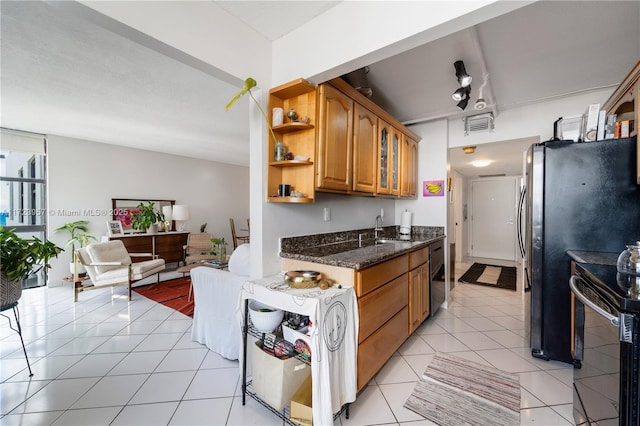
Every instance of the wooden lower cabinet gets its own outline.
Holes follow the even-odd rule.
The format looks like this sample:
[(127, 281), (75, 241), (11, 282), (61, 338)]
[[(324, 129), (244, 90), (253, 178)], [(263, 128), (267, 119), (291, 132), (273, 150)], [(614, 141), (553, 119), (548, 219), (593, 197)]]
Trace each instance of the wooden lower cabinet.
[(145, 234), (137, 234), (127, 235), (120, 237), (110, 237), (110, 241), (118, 239), (124, 243), (125, 247), (129, 253), (150, 253), (164, 259), (166, 263), (183, 262), (183, 246), (187, 243), (188, 232), (165, 232), (167, 233)]
[(363, 296), (369, 292), (385, 284), (396, 277), (402, 274), (406, 274), (408, 270), (408, 255), (403, 255), (363, 270), (357, 273), (356, 294), (359, 297)]
[(430, 311), (429, 275), (428, 264), (424, 264), (412, 270), (409, 274), (409, 312), (410, 318), (408, 330), (411, 333), (416, 330), (429, 315)]
[(399, 311), (408, 305), (408, 279), (407, 274), (403, 274), (386, 285), (358, 299), (359, 323), (359, 344), (367, 338), (383, 325)]
[(180, 233), (178, 234), (165, 234), (156, 238), (155, 245), (155, 254), (160, 258), (164, 259), (166, 263), (179, 262), (183, 261), (183, 247), (187, 242), (187, 238), (188, 234), (184, 233)]
[(407, 327), (408, 317), (408, 307), (406, 306), (358, 346), (357, 376), (357, 386), (359, 392), (368, 383), (409, 336)]

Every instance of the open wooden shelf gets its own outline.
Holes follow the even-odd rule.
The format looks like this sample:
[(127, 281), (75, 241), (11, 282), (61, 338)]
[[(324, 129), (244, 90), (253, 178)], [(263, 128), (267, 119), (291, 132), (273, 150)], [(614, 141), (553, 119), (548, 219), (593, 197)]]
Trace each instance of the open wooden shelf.
[(268, 202), (277, 203), (313, 203), (314, 199), (313, 198), (303, 197), (283, 197), (273, 196), (275, 197), (270, 197), (268, 198)]
[(273, 127), (274, 132), (284, 133), (283, 134), (305, 130), (315, 128), (312, 124), (300, 122), (289, 122)]
[(270, 162), (269, 164), (270, 166), (283, 167), (303, 166), (304, 165), (313, 165), (313, 161), (304, 160), (306, 161), (300, 160), (285, 160), (283, 161), (278, 161)]

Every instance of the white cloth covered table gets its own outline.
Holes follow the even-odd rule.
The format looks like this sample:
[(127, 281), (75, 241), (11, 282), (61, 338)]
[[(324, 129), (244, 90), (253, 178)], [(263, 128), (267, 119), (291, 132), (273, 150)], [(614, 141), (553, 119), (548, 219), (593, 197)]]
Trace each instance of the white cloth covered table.
[[(245, 304), (251, 298), (271, 306), (287, 311), (309, 316), (310, 320), (311, 347), (312, 403), (313, 423), (317, 425), (333, 425), (333, 415), (341, 409), (344, 404), (355, 401), (357, 389), (357, 361), (358, 319), (357, 301), (352, 287), (338, 288), (334, 286), (324, 291), (317, 287), (306, 289), (294, 289), (285, 284), (282, 274), (245, 282), (242, 288), (240, 303), (237, 308), (237, 313), (240, 324), (244, 324)], [(240, 352), (240, 369), (243, 364), (243, 350)]]
[(237, 320), (236, 311), (242, 287), (248, 277), (236, 275), (230, 272), (206, 267), (196, 267), (190, 271), (194, 294), (194, 314), (191, 334), (192, 340), (205, 345), (211, 350), (230, 360), (238, 359), (242, 340), (242, 332)]

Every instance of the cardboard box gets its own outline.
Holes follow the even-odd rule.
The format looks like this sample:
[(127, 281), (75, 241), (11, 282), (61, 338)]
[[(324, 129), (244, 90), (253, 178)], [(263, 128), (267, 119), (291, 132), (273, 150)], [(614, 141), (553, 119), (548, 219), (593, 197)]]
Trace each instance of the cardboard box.
[(587, 110), (585, 117), (585, 128), (583, 133), (584, 141), (593, 141), (597, 140), (597, 133), (599, 116), (600, 104), (599, 103), (595, 104), (591, 104)]
[(291, 398), (290, 409), (290, 418), (291, 420), (306, 426), (312, 426), (312, 379), (310, 375)]
[(620, 137), (623, 138), (628, 138), (630, 135), (630, 121), (628, 120), (624, 120), (620, 122), (621, 124)]
[(289, 358), (284, 360), (268, 354), (263, 351), (259, 345), (258, 341), (254, 346), (252, 376), (252, 387), (257, 396), (274, 408), (281, 411), (289, 402), (296, 391), (300, 386), (311, 374), (311, 370), (309, 365), (295, 358)]

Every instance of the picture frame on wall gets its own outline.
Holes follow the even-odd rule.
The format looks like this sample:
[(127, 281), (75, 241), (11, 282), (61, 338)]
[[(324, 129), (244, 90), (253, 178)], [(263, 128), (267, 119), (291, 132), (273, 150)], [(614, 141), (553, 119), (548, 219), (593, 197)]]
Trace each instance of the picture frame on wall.
[(107, 221), (108, 235), (111, 237), (118, 236), (122, 236), (125, 234), (124, 233), (121, 221), (117, 220), (113, 220), (111, 221)]
[(165, 200), (143, 199), (132, 199), (123, 198), (119, 199), (112, 199), (112, 203), (113, 219), (121, 222), (124, 234), (130, 234), (135, 232), (132, 226), (132, 218), (135, 213), (139, 211), (138, 205), (141, 203), (153, 202), (156, 210), (162, 212), (165, 206), (172, 206), (175, 204), (175, 200)]

